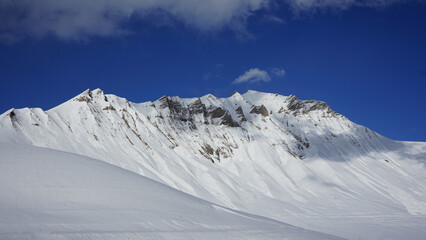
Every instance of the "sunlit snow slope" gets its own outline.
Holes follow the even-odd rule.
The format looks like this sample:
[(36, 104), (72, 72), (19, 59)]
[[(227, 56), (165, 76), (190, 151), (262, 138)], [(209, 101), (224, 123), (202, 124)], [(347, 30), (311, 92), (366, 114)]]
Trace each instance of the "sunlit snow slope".
[(88, 90), (68, 101), (48, 111), (37, 109), (12, 109), (0, 115), (0, 142), (11, 142), (46, 147), (80, 154), (102, 160), (148, 177), (190, 194), (221, 205), (290, 223), (302, 227), (354, 239), (418, 239), (426, 234), (426, 143), (421, 143), (393, 141), (351, 121), (334, 111), (325, 102), (300, 100), (293, 96), (288, 96), (250, 91), (244, 94), (235, 93), (228, 98), (219, 98), (209, 95), (198, 98), (184, 99), (177, 97), (163, 97), (153, 102), (133, 103), (114, 95), (104, 94), (101, 89)]
[(181, 192), (147, 178), (97, 160), (82, 156), (44, 148), (6, 144), (0, 144), (0, 240), (11, 239), (115, 239), (228, 239), (339, 239), (332, 236), (309, 231), (268, 219), (231, 210), (218, 206)]

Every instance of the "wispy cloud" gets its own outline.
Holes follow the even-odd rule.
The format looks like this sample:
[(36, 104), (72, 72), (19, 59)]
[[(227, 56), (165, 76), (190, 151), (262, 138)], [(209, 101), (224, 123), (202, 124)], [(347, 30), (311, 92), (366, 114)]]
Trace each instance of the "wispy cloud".
[(278, 68), (272, 68), (271, 70), (271, 74), (275, 75), (277, 77), (284, 77), (286, 75), (286, 71), (284, 69)]
[(354, 6), (363, 7), (381, 7), (386, 6), (398, 2), (407, 1), (405, 0), (283, 0), (292, 7), (292, 9), (298, 12), (301, 11), (309, 11), (313, 10), (329, 8), (341, 10), (344, 10)]
[(286, 22), (283, 19), (278, 17), (274, 15), (265, 15), (262, 20), (265, 22), (267, 22), (279, 24), (283, 24)]
[[(246, 26), (248, 18), (263, 9), (267, 10), (279, 0), (150, 0), (0, 0), (0, 41), (7, 42), (13, 42), (27, 37), (40, 38), (50, 35), (67, 40), (83, 40), (93, 36), (100, 37), (122, 36), (133, 32), (135, 27), (129, 22), (136, 19), (155, 26), (159, 21), (161, 26), (165, 23), (167, 25), (179, 22), (189, 27), (202, 31), (215, 31), (227, 28), (233, 30), (237, 36), (246, 37), (252, 36), (247, 30)], [(353, 6), (373, 7), (384, 6), (405, 0), (282, 0), (296, 12), (325, 8), (346, 9)], [(267, 17), (270, 22), (280, 23), (284, 21), (281, 16), (271, 15)]]
[(236, 78), (233, 82), (233, 84), (243, 83), (246, 82), (250, 83), (259, 82), (268, 82), (272, 79), (271, 78), (268, 72), (261, 70), (257, 68), (251, 68), (243, 74)]

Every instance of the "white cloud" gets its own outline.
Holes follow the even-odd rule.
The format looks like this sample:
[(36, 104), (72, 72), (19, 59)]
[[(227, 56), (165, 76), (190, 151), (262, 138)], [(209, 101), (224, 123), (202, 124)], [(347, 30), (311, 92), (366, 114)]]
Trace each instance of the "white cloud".
[(341, 10), (344, 10), (354, 6), (365, 7), (381, 7), (389, 5), (397, 2), (401, 2), (406, 0), (283, 0), (288, 4), (296, 11), (307, 11), (321, 9), (329, 8)]
[(258, 82), (269, 82), (271, 79), (270, 75), (266, 71), (258, 69), (259, 68), (254, 68), (250, 69), (243, 74), (241, 75), (232, 82), (235, 84), (247, 82), (251, 83)]
[[(283, 1), (296, 12), (313, 10), (323, 8), (346, 9), (353, 6), (375, 7), (387, 5), (405, 0), (0, 0), (0, 41), (7, 42), (13, 42), (28, 37), (41, 38), (50, 35), (67, 40), (83, 40), (93, 36), (101, 37), (120, 36), (135, 32), (135, 27), (131, 20), (143, 21), (141, 25), (161, 26), (166, 25), (173, 25), (176, 21), (184, 24), (189, 27), (203, 31), (215, 31), (228, 28), (234, 31), (236, 35), (245, 38), (252, 36), (247, 30), (246, 25), (248, 18), (261, 9), (269, 11), (272, 5), (277, 6), (277, 1)], [(282, 23), (282, 16), (269, 15), (268, 19), (273, 22)]]
[(278, 77), (284, 77), (286, 75), (286, 71), (284, 69), (276, 68), (272, 68), (271, 70), (271, 74), (272, 74)]
[(211, 31), (235, 25), (237, 29), (246, 22), (248, 17), (258, 10), (265, 7), (270, 0), (0, 0), (0, 39), (13, 41), (28, 36), (39, 38), (49, 35), (68, 40), (78, 40), (93, 36), (114, 36), (127, 34), (131, 31), (124, 26), (132, 19), (144, 20), (147, 16), (154, 16), (158, 18), (159, 15), (167, 16), (166, 19), (173, 19), (173, 21), (179, 21), (190, 27), (204, 31)]
[(265, 15), (263, 18), (263, 19), (265, 22), (269, 22), (279, 24), (283, 24), (286, 22), (283, 19), (278, 17), (274, 15)]

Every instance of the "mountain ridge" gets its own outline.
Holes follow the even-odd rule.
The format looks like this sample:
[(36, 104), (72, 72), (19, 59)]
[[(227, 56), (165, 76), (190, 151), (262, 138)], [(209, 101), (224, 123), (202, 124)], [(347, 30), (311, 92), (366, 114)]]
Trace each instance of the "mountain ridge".
[[(389, 215), (410, 219), (413, 215), (424, 216), (426, 212), (425, 166), (426, 144), (393, 141), (355, 123), (335, 112), (323, 101), (301, 100), (294, 96), (283, 96), (278, 94), (249, 91), (243, 94), (237, 92), (226, 98), (217, 98), (210, 94), (198, 98), (162, 97), (155, 101), (133, 103), (123, 98), (96, 89), (87, 90), (62, 104), (46, 111), (36, 108), (12, 109), (0, 115), (0, 142), (12, 142), (51, 148), (80, 154), (102, 160), (158, 181), (182, 191), (221, 205), (287, 222), (296, 225), (303, 223), (303, 227), (345, 237), (359, 236), (359, 229), (365, 228), (362, 222), (377, 224), (365, 219), (356, 221), (355, 216)], [(336, 226), (336, 216), (343, 217), (342, 213), (354, 217), (349, 219), (346, 228)], [(315, 216), (320, 216), (336, 227), (324, 228)], [(370, 239), (377, 238), (373, 230), (365, 234)], [(386, 231), (399, 228), (379, 225)], [(349, 225), (357, 226), (349, 230)]]

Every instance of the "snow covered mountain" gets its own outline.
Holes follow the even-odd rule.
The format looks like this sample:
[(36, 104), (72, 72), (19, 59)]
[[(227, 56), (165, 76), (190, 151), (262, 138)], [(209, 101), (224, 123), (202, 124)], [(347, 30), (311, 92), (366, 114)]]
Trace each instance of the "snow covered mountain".
[(102, 90), (86, 91), (66, 102), (48, 111), (36, 108), (12, 109), (0, 115), (0, 142), (32, 145), (75, 153), (101, 160), (150, 178), (197, 197), (238, 210), (264, 216), (305, 228), (353, 239), (417, 239), (421, 236), (426, 236), (426, 143), (399, 142), (388, 139), (362, 126), (356, 124), (334, 111), (324, 102), (299, 100), (294, 96), (289, 96), (251, 91), (241, 95), (237, 92), (228, 98), (219, 98), (209, 95), (198, 98), (184, 99), (177, 97), (163, 97), (153, 102), (133, 103), (114, 95), (104, 94)]

